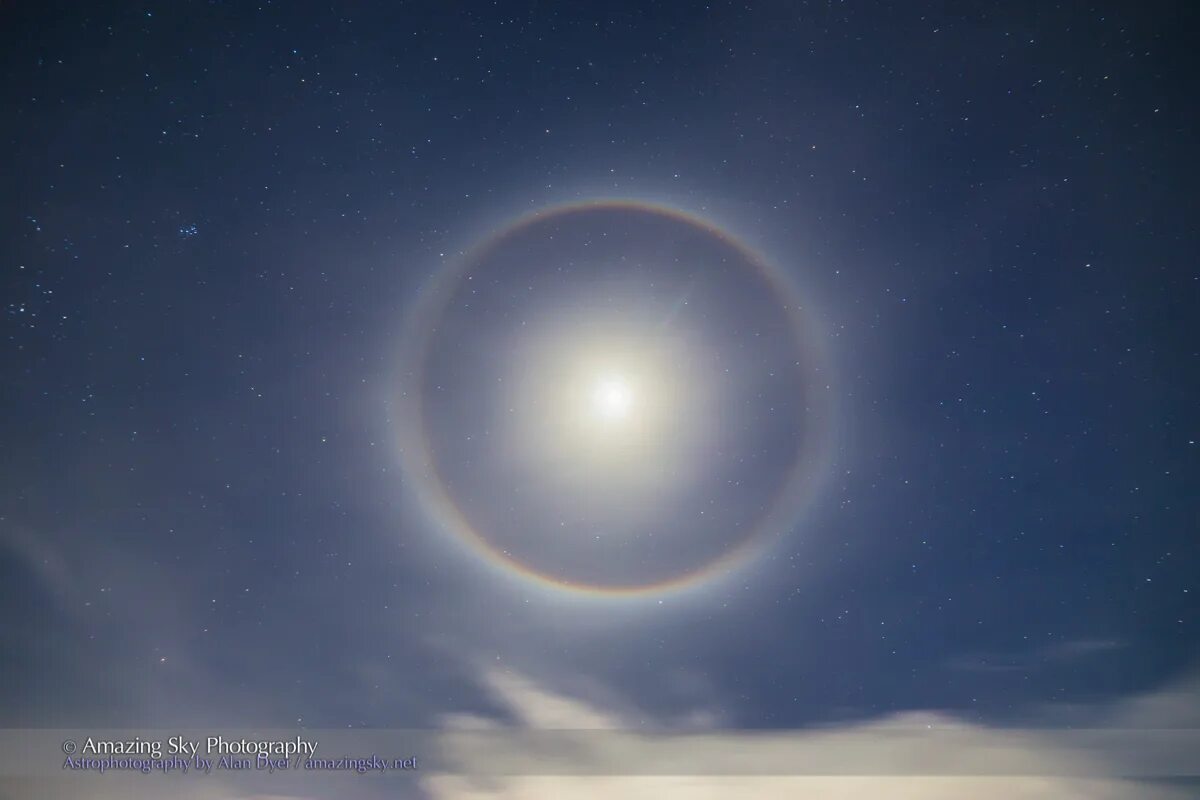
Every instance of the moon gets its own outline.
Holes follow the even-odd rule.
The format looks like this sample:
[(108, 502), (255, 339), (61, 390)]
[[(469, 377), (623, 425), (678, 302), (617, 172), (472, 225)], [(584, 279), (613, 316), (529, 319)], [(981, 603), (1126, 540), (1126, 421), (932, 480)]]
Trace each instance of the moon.
[(591, 405), (594, 415), (603, 423), (607, 423), (613, 426), (623, 421), (629, 416), (634, 404), (634, 396), (633, 389), (625, 379), (619, 375), (606, 375), (599, 378), (594, 384), (591, 395)]

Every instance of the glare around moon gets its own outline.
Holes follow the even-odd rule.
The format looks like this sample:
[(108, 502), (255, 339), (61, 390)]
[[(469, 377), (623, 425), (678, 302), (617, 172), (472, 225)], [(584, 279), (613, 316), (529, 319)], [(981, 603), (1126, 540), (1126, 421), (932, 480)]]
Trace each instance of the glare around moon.
[(660, 504), (665, 495), (686, 486), (696, 453), (704, 444), (711, 383), (704, 369), (696, 369), (695, 344), (634, 315), (617, 315), (577, 309), (570, 315), (550, 314), (527, 326), (526, 335), (512, 348), (513, 359), (504, 383), (509, 394), (502, 430), (506, 433), (504, 451), (522, 474), (582, 503), (610, 504), (619, 496), (621, 507), (633, 514), (642, 503)]

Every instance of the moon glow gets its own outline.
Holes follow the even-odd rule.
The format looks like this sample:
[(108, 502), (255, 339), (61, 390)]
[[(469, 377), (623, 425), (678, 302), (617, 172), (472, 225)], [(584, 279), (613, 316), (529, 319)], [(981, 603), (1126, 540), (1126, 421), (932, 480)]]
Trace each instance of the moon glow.
[(592, 391), (592, 405), (594, 413), (602, 420), (608, 422), (619, 422), (627, 417), (633, 404), (633, 396), (632, 389), (620, 375), (607, 375), (598, 379)]

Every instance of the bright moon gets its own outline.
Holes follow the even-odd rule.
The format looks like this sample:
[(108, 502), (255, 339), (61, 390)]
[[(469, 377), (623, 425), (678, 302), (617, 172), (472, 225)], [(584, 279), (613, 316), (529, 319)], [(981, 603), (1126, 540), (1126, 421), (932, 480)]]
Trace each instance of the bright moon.
[(596, 382), (592, 397), (592, 407), (597, 416), (606, 421), (615, 422), (623, 420), (630, 414), (633, 404), (633, 394), (630, 386), (625, 380), (617, 376), (606, 376)]
[(698, 462), (691, 454), (703, 449), (711, 428), (711, 376), (698, 368), (697, 347), (687, 337), (630, 313), (615, 315), (601, 310), (573, 309), (571, 315), (552, 313), (525, 329), (512, 348), (510, 367), (499, 384), (506, 392), (496, 428), (506, 436), (503, 449), (510, 465), (549, 492), (580, 507), (592, 503), (605, 506), (611, 515), (612, 497), (620, 496), (620, 507), (631, 515), (640, 507), (652, 512), (672, 490), (684, 487)]

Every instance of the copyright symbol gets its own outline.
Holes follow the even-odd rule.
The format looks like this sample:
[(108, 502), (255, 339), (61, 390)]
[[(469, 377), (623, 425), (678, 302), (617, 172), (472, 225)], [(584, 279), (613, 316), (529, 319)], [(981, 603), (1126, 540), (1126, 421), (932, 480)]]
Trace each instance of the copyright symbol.
[(75, 752), (77, 748), (75, 741), (67, 739), (62, 744), (62, 748), (63, 752), (69, 755)]

